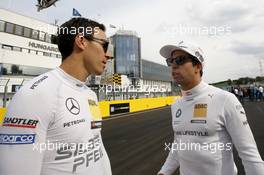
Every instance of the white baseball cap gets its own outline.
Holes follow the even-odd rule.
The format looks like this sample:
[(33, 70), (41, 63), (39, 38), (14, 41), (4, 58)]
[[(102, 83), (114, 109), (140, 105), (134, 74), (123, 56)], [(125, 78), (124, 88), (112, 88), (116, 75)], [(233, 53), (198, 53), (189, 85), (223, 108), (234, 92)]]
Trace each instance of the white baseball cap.
[(203, 68), (204, 66), (204, 54), (202, 50), (198, 47), (192, 44), (187, 43), (183, 41), (182, 41), (175, 45), (166, 45), (161, 48), (160, 51), (161, 56), (165, 57), (166, 58), (171, 58), (171, 55), (173, 51), (180, 50), (185, 52), (197, 58), (197, 59), (202, 65)]

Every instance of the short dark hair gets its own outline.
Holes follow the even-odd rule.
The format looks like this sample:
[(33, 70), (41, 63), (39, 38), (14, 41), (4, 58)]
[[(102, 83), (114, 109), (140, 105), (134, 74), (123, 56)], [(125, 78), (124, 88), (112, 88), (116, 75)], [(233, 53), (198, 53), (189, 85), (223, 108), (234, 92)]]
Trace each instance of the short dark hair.
[[(72, 53), (75, 40), (76, 37), (79, 33), (83, 33), (88, 39), (92, 37), (94, 33), (94, 29), (97, 28), (103, 30), (101, 31), (105, 31), (105, 27), (104, 25), (92, 20), (86, 18), (80, 17), (76, 18), (71, 18), (71, 19), (67, 21), (58, 28), (56, 42), (58, 46), (58, 48), (61, 53), (62, 57), (62, 61), (66, 59)], [(87, 30), (82, 30), (82, 32), (79, 31), (79, 29), (86, 29), (88, 28), (93, 30), (89, 30), (89, 32), (84, 32)]]
[[(198, 60), (196, 57), (192, 56), (192, 62), (193, 66), (198, 65), (200, 64), (202, 66), (201, 64)], [(200, 73), (201, 78), (203, 74), (203, 70), (201, 68)]]

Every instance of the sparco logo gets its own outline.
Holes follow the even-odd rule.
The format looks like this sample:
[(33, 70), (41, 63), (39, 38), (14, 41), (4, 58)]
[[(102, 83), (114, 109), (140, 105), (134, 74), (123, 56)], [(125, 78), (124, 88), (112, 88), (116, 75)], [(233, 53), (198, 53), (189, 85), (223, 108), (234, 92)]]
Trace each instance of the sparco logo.
[(35, 134), (0, 134), (0, 144), (30, 144), (34, 143), (35, 139)]
[(74, 98), (70, 97), (71, 98), (67, 98), (66, 102), (66, 106), (69, 111), (70, 112), (75, 115), (78, 115), (80, 111), (80, 106), (79, 104)]

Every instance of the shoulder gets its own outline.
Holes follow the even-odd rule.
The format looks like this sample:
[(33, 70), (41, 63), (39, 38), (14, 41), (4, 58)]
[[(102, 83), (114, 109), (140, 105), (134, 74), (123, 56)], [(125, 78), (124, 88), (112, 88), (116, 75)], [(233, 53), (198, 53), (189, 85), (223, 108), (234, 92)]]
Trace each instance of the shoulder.
[(98, 98), (96, 93), (88, 87), (87, 89), (88, 97), (90, 100), (94, 100), (94, 101), (98, 102)]
[(53, 89), (57, 87), (55, 86), (59, 84), (59, 82), (55, 75), (54, 74), (54, 70), (48, 72), (38, 76), (32, 79), (32, 80), (25, 84), (25, 87), (24, 85), (23, 90), (24, 90), (43, 91), (43, 90), (50, 91), (46, 88)]
[(42, 122), (43, 128), (47, 128), (50, 122), (53, 118), (55, 114), (57, 108), (57, 104), (59, 89), (61, 83), (53, 76), (51, 71), (34, 78), (25, 84), (14, 96), (9, 104), (7, 108), (7, 116), (15, 116), (19, 118), (29, 118), (29, 119), (33, 118)]
[(219, 88), (213, 87), (213, 89), (215, 93), (214, 104), (216, 105), (220, 105), (218, 106), (222, 108), (221, 109), (225, 111), (232, 110), (236, 108), (240, 108), (241, 105), (239, 101), (236, 96), (232, 93), (221, 89)]
[(174, 110), (179, 108), (182, 102), (182, 97), (178, 97), (174, 99), (174, 101), (171, 106), (171, 109)]
[(209, 92), (215, 95), (216, 95), (216, 96), (218, 100), (222, 100), (225, 101), (226, 99), (230, 99), (231, 97), (231, 99), (235, 97), (236, 99), (235, 95), (230, 92), (227, 91), (211, 85), (209, 85), (209, 90), (210, 88)]
[(34, 102), (39, 102), (43, 103), (46, 101), (52, 101), (55, 97), (56, 99), (56, 93), (58, 93), (58, 89), (60, 85), (60, 83), (57, 78), (53, 75), (53, 70), (49, 72), (45, 73), (34, 78), (21, 87), (21, 88), (14, 96), (12, 100), (12, 101), (20, 103), (27, 102), (31, 102), (29, 103), (34, 104)]

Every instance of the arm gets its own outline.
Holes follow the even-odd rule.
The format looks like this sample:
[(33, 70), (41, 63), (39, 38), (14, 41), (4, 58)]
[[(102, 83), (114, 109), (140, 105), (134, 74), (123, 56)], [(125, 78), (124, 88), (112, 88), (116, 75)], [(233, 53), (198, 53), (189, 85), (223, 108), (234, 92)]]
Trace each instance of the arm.
[(35, 175), (39, 175), (41, 171), (42, 160), (43, 156), (43, 151), (42, 153), (37, 149), (38, 143), (45, 143), (46, 135), (47, 127), (48, 129), (50, 111), (48, 107), (52, 105), (47, 103), (45, 100), (33, 93), (27, 93), (27, 91), (23, 93), (17, 93), (9, 105), (4, 119), (3, 126), (0, 127), (0, 174), (7, 175), (26, 175), (30, 174)]
[[(103, 167), (102, 165), (103, 171), (103, 175), (112, 175), (111, 167), (109, 158), (104, 146), (101, 133), (101, 129), (102, 128), (96, 130), (96, 131), (100, 138), (100, 145), (102, 152), (103, 156), (102, 159)], [(91, 120), (98, 120), (102, 122), (102, 117), (101, 112), (99, 108), (98, 100), (96, 94), (92, 91), (94, 97), (93, 98), (96, 103), (97, 104), (91, 105), (93, 104), (89, 104), (90, 109), (93, 119)]]
[[(176, 135), (174, 135), (174, 141), (171, 146), (169, 154), (166, 160), (161, 169), (158, 173), (158, 175), (168, 175), (173, 174), (173, 173), (180, 165), (177, 159), (177, 150), (174, 149), (173, 143), (176, 143)], [(173, 106), (175, 105), (174, 103), (171, 107), (171, 111), (172, 119), (176, 111), (174, 110), (177, 109)], [(166, 150), (167, 146), (165, 149)]]
[(172, 143), (171, 149), (167, 158), (161, 169), (158, 173), (158, 175), (170, 175), (174, 173), (175, 171), (180, 165), (177, 159), (177, 152), (174, 148), (173, 150), (173, 145)]
[(244, 110), (242, 106), (235, 96), (231, 94), (229, 94), (225, 100), (224, 111), (225, 125), (228, 132), (231, 137), (234, 144), (239, 154), (240, 158), (241, 158), (247, 175), (263, 175), (264, 169), (264, 164), (261, 158), (256, 145), (253, 135), (249, 126), (247, 122), (247, 118)]
[(108, 155), (106, 151), (103, 143), (102, 140), (101, 134), (100, 133), (101, 143), (101, 147), (103, 155), (103, 167), (104, 171), (103, 174), (106, 175), (112, 175), (112, 172), (110, 163)]

